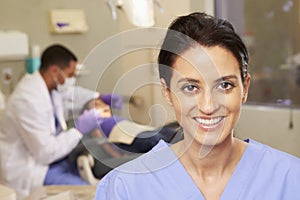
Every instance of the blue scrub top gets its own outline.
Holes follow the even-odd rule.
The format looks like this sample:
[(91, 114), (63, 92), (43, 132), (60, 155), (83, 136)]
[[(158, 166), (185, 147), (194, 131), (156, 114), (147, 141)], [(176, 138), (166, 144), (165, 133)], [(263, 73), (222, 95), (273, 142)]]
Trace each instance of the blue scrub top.
[[(165, 142), (160, 141), (150, 152), (113, 170), (100, 181), (96, 193), (95, 200), (103, 200), (107, 199), (112, 200), (124, 199), (133, 200), (150, 200), (157, 199), (172, 200), (177, 199), (200, 200), (205, 199), (181, 163), (173, 152)], [(248, 145), (240, 161), (220, 198), (222, 200), (233, 200), (237, 199), (246, 200), (261, 199), (284, 200), (300, 199), (300, 159), (252, 140), (247, 140)]]

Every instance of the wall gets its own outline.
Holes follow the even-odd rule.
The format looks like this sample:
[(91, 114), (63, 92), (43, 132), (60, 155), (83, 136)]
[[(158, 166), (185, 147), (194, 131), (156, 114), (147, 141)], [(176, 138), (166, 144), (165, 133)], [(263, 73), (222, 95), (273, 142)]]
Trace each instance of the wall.
[[(154, 42), (155, 45), (149, 49), (143, 49), (144, 54), (141, 56), (141, 50), (130, 53), (127, 58), (124, 59), (125, 66), (143, 66), (144, 64), (148, 64), (148, 69), (143, 68), (143, 74), (150, 74), (149, 78), (145, 76), (140, 77), (137, 73), (136, 79), (142, 79), (144, 80), (139, 82), (148, 82), (150, 83), (137, 88), (133, 94), (142, 97), (147, 97), (143, 99), (143, 107), (138, 107), (130, 106), (128, 110), (133, 120), (144, 123), (149, 125), (160, 126), (172, 121), (176, 120), (172, 109), (166, 102), (162, 94), (162, 90), (156, 65), (150, 63), (156, 63), (158, 51), (154, 48), (159, 48), (161, 42), (163, 38), (162, 36), (161, 38)], [(213, 15), (214, 13), (214, 1), (208, 0), (201, 0), (181, 1), (177, 3), (173, 0), (160, 0), (161, 6), (165, 9), (165, 13), (159, 13), (157, 9), (155, 10), (156, 22), (155, 27), (166, 28), (170, 23), (174, 19), (179, 15), (183, 15), (194, 11), (206, 12)], [(128, 27), (128, 23), (122, 23), (122, 28), (127, 29)], [(148, 39), (150, 37), (145, 37), (145, 44)]]
[[(162, 104), (164, 103), (162, 98), (161, 89), (157, 71), (157, 67), (152, 64), (156, 62), (157, 52), (154, 48), (159, 48), (160, 42), (163, 38), (164, 35), (158, 34), (162, 36), (156, 40), (153, 37), (153, 45), (149, 48), (143, 48), (151, 45), (147, 42), (152, 39), (150, 30), (148, 37), (147, 32), (143, 33), (144, 37), (139, 44), (132, 42), (136, 50), (127, 54), (122, 58), (123, 66), (123, 71), (128, 72), (128, 75), (135, 79), (136, 83), (130, 87), (124, 84), (122, 90), (126, 93), (131, 93), (131, 94), (139, 97), (143, 97), (141, 105), (137, 106), (130, 105), (127, 109), (123, 109), (126, 113), (123, 115), (128, 115), (132, 120), (148, 125), (159, 126), (165, 124), (168, 120), (164, 114), (166, 109), (168, 109), (168, 113), (172, 113), (167, 105)], [(191, 6), (190, 1), (186, 1), (176, 4), (171, 0), (160, 1), (162, 8), (164, 8), (164, 13), (158, 12), (158, 9), (155, 9), (155, 20), (156, 22), (155, 27), (165, 29), (168, 25), (176, 16), (185, 14), (190, 12)], [(132, 25), (129, 24), (122, 18), (120, 25), (124, 30), (133, 29)]]
[(266, 106), (246, 105), (242, 109), (241, 117), (235, 131), (235, 135), (239, 138), (245, 139), (246, 138), (251, 138), (258, 141), (269, 145), (273, 147), (284, 151), (292, 154), (296, 156), (300, 157), (300, 146), (299, 148), (300, 140), (300, 109), (282, 108)]
[[(24, 1), (12, 0), (1, 0), (0, 5), (0, 11), (1, 15), (0, 22), (0, 30), (18, 30), (28, 34), (31, 45), (40, 45), (41, 49), (43, 49), (50, 44), (55, 43), (62, 43), (74, 51), (81, 62), (91, 50), (100, 42), (111, 35), (116, 33), (119, 31), (118, 22), (112, 21), (110, 13), (104, 0), (91, 0), (87, 3), (81, 0), (63, 0), (65, 1), (55, 0), (48, 1), (42, 0), (28, 0)], [(48, 13), (50, 9), (59, 9), (61, 8), (67, 9), (78, 8), (83, 9), (86, 15), (89, 27), (89, 32), (82, 34), (55, 35), (49, 34), (48, 23)], [(24, 61), (18, 62), (0, 62), (0, 70), (6, 67), (11, 67), (13, 70), (13, 84), (9, 85), (3, 85), (1, 80), (1, 88), (6, 94), (11, 92), (18, 79), (25, 73)], [(107, 21), (109, 21), (109, 27)]]
[[(47, 46), (53, 43), (61, 43), (73, 50), (78, 57), (80, 62), (86, 62), (89, 54), (97, 45), (105, 42), (115, 35), (131, 29), (136, 28), (129, 24), (123, 12), (119, 10), (117, 11), (119, 16), (117, 21), (113, 21), (105, 0), (89, 0), (88, 2), (81, 0), (53, 0), (49, 1), (43, 0), (28, 0), (24, 1), (12, 0), (0, 0), (0, 11), (1, 15), (0, 22), (0, 30), (17, 30), (22, 31), (28, 34), (30, 41), (30, 45), (39, 45), (42, 50)], [(91, 76), (94, 71), (85, 76), (79, 77), (79, 82), (86, 87), (104, 92), (110, 92), (114, 89), (114, 85), (123, 74), (127, 72), (135, 66), (145, 63), (155, 62), (153, 51), (145, 50), (129, 53), (112, 61), (110, 68), (105, 71), (105, 77), (100, 80), (99, 77)], [(48, 24), (48, 13), (50, 9), (62, 9), (68, 9), (79, 8), (84, 10), (87, 18), (89, 29), (88, 33), (80, 34), (54, 35), (49, 33)], [(178, 0), (161, 0), (160, 2), (165, 11), (163, 14), (159, 13), (157, 8), (155, 8), (156, 22), (155, 26), (162, 27), (167, 27), (171, 20), (178, 15), (185, 14), (191, 11), (200, 11), (209, 10), (208, 12), (213, 13), (213, 5), (212, 1), (205, 0), (201, 1), (197, 0), (182, 1)], [(143, 97), (142, 101), (143, 107), (132, 108), (131, 115), (136, 116), (135, 120), (149, 124), (148, 110), (152, 107), (153, 101), (159, 100), (161, 103), (161, 93), (150, 87), (146, 87), (137, 90), (137, 95)], [(4, 62), (0, 61), (0, 73), (5, 68), (11, 68), (13, 71), (13, 79), (11, 83), (4, 85), (2, 81), (2, 75), (0, 78), (0, 87), (4, 94), (9, 95), (13, 90), (18, 81), (25, 72), (25, 65), (24, 61), (12, 62)], [(157, 78), (150, 69), (143, 77), (149, 81)], [(108, 54), (118, 47), (123, 41), (114, 41), (114, 48), (107, 47), (106, 52)], [(95, 66), (96, 70), (102, 68), (101, 63), (96, 61)], [(142, 39), (147, 40), (142, 36), (138, 36)], [(91, 65), (87, 67), (93, 68)]]

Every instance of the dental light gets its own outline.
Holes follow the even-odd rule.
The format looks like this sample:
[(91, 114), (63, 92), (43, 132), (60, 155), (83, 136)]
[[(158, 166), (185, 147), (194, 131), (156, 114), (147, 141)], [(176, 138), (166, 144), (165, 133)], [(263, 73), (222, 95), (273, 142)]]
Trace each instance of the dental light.
[(129, 21), (134, 25), (140, 27), (150, 27), (154, 25), (154, 4), (158, 6), (160, 12), (164, 12), (162, 8), (157, 0), (107, 0), (107, 3), (111, 11), (112, 17), (115, 21), (117, 18), (117, 13), (116, 9), (122, 9), (126, 14)]

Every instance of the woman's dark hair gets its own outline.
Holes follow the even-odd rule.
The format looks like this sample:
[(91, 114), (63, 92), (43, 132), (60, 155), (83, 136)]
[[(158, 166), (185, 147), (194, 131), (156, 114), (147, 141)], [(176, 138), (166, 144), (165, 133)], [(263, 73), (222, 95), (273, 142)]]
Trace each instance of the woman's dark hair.
[(159, 71), (160, 77), (164, 79), (168, 87), (170, 87), (170, 79), (172, 75), (172, 67), (177, 57), (189, 49), (199, 44), (204, 47), (208, 47), (219, 46), (230, 51), (232, 53), (239, 63), (243, 83), (244, 82), (247, 74), (248, 56), (247, 48), (235, 31), (231, 23), (225, 20), (213, 17), (204, 13), (196, 12), (185, 16), (181, 16), (174, 20), (169, 27), (158, 56)]
[(61, 45), (57, 44), (49, 46), (42, 54), (41, 59), (41, 67), (40, 69), (44, 71), (48, 69), (51, 65), (57, 65), (62, 69), (68, 67), (71, 61), (77, 61), (77, 57), (69, 50), (65, 47)]

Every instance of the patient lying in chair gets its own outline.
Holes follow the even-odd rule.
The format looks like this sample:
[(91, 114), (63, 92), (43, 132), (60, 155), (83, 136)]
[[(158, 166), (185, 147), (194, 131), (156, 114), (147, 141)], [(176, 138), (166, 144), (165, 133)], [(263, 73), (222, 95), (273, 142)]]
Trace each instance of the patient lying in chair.
[[(169, 143), (174, 143), (182, 139), (182, 136), (178, 130), (179, 126), (177, 122), (171, 123), (159, 128), (148, 126), (138, 124), (119, 116), (113, 116), (109, 105), (102, 101), (101, 99), (97, 98), (98, 99), (93, 99), (86, 103), (82, 113), (88, 110), (96, 108), (99, 112), (102, 118), (99, 123), (98, 127), (92, 129), (82, 140), (78, 147), (73, 150), (69, 157), (70, 162), (75, 162), (80, 155), (86, 154), (90, 154), (94, 157), (94, 161), (92, 169), (93, 174), (97, 179), (101, 178), (112, 169), (122, 164), (135, 158), (148, 151), (160, 141), (158, 140), (163, 140)], [(76, 121), (80, 121), (81, 114)]]

